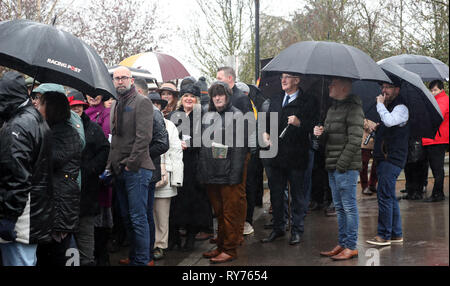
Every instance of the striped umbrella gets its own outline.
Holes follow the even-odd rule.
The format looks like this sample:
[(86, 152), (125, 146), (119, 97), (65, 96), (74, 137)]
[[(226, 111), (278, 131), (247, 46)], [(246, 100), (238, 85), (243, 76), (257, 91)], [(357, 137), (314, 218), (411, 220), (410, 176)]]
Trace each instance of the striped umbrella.
[(178, 60), (171, 56), (163, 53), (155, 52), (147, 52), (143, 53), (137, 54), (127, 58), (120, 63), (120, 65), (141, 69), (145, 69), (149, 71), (159, 82), (167, 82), (165, 81), (180, 79), (190, 75), (186, 69)]

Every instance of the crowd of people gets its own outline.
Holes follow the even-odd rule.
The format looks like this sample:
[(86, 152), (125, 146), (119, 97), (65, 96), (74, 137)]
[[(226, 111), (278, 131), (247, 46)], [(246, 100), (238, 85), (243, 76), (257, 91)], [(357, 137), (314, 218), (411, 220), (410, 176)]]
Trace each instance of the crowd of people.
[[(429, 86), (445, 118), (434, 139), (415, 138), (416, 145), (409, 140), (408, 109), (404, 101), (401, 81), (384, 84), (376, 106), (382, 122), (376, 123), (364, 118), (361, 99), (352, 93), (352, 81), (334, 76), (327, 86), (332, 102), (327, 111), (325, 121), (321, 124), (318, 99), (313, 89), (302, 88), (302, 75), (282, 73), (280, 78), (282, 93), (272, 95), (263, 102), (255, 97), (248, 85), (236, 81), (235, 71), (228, 66), (217, 69), (216, 80), (208, 88), (205, 78), (186, 77), (179, 83), (165, 82), (152, 89), (143, 78), (134, 78), (127, 67), (118, 67), (111, 76), (118, 97), (84, 94), (79, 91), (50, 83), (37, 84), (14, 71), (5, 73), (0, 80), (0, 249), (3, 265), (69, 266), (68, 249), (77, 248), (81, 266), (110, 266), (109, 255), (113, 248), (128, 245), (129, 253), (117, 262), (122, 265), (152, 266), (170, 251), (192, 252), (196, 247), (196, 241), (208, 239), (218, 247), (202, 254), (213, 263), (224, 263), (238, 258), (238, 251), (246, 235), (253, 233), (253, 213), (256, 206), (262, 206), (264, 171), (267, 177), (270, 194), (272, 222), (264, 227), (272, 230), (260, 243), (270, 243), (290, 231), (289, 245), (299, 244), (305, 231), (304, 222), (309, 212), (324, 208), (327, 215), (337, 215), (338, 231), (337, 245), (333, 249), (319, 253), (334, 260), (345, 260), (358, 256), (357, 246), (359, 217), (356, 197), (359, 177), (363, 196), (377, 195), (379, 211), (376, 234), (369, 244), (384, 245), (403, 242), (402, 221), (395, 190), (396, 181), (403, 168), (407, 174), (406, 199), (421, 199), (429, 171), (422, 170), (423, 162), (428, 161), (435, 179), (431, 197), (426, 201), (435, 202), (443, 200), (444, 157), (448, 146), (449, 102), (441, 81), (432, 81)], [(260, 152), (277, 145), (278, 151), (272, 158), (261, 158)], [(422, 155), (414, 157), (412, 145), (421, 147)], [(257, 122), (265, 119), (264, 130)], [(272, 113), (277, 116), (260, 116)], [(370, 173), (368, 166), (372, 158)]]

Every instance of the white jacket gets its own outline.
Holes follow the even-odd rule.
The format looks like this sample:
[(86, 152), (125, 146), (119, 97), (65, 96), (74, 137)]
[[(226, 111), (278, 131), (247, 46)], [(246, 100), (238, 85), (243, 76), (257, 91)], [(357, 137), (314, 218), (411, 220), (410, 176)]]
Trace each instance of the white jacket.
[(169, 137), (169, 150), (161, 156), (161, 181), (157, 183), (155, 191), (155, 198), (168, 198), (173, 197), (177, 195), (177, 187), (182, 187), (183, 181), (183, 174), (184, 170), (183, 159), (183, 153), (181, 145), (181, 141), (178, 135), (178, 131), (174, 123), (168, 120), (164, 119)]

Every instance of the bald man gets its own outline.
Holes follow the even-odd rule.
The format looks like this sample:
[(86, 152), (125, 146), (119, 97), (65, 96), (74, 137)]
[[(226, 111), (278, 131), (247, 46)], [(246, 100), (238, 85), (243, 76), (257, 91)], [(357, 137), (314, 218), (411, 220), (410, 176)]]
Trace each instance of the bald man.
[(358, 214), (356, 195), (357, 183), (359, 171), (362, 167), (360, 143), (363, 135), (363, 128), (364, 116), (361, 99), (357, 96), (351, 93), (352, 87), (352, 80), (345, 78), (333, 78), (329, 86), (329, 95), (333, 100), (333, 104), (328, 110), (325, 122), (324, 127), (315, 126), (313, 135), (325, 137), (323, 139), (326, 144), (326, 168), (328, 172), (329, 183), (332, 194), (333, 202), (336, 209), (338, 225), (338, 245), (330, 251), (321, 252), (320, 255), (332, 258), (334, 260), (344, 260), (353, 258), (358, 256), (357, 244), (359, 219)]
[(152, 264), (149, 253), (150, 237), (149, 226), (147, 218), (148, 188), (155, 167), (149, 155), (149, 146), (152, 140), (153, 114), (153, 106), (151, 100), (137, 92), (130, 70), (125, 67), (120, 67), (114, 71), (113, 80), (119, 99), (111, 107), (111, 130), (112, 136), (111, 147), (108, 160), (107, 169), (111, 171), (116, 178), (116, 187), (121, 217), (122, 217), (131, 241), (129, 257), (118, 262), (122, 264), (141, 265)]

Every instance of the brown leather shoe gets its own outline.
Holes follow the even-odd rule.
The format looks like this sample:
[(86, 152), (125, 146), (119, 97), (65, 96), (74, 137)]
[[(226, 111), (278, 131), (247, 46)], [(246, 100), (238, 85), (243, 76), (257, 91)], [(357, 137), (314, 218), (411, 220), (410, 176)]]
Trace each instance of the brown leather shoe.
[[(128, 258), (124, 258), (126, 259), (121, 259), (119, 260), (119, 264), (124, 265), (129, 265), (130, 263), (130, 259)], [(155, 266), (154, 260), (150, 260), (152, 261), (148, 262), (147, 266)]]
[(336, 260), (345, 260), (353, 258), (358, 256), (358, 250), (351, 250), (347, 248), (346, 248), (338, 254), (334, 256), (331, 257), (331, 259)]
[(217, 237), (213, 238), (212, 238), (208, 241), (212, 244), (216, 244), (217, 242)]
[(326, 252), (320, 252), (320, 255), (323, 256), (329, 257), (337, 255), (345, 249), (339, 245), (337, 245), (333, 250)]
[(215, 249), (211, 251), (206, 252), (202, 254), (204, 258), (212, 258), (217, 256), (222, 253), (221, 252), (218, 248)]
[(234, 260), (236, 257), (231, 256), (224, 252), (221, 252), (219, 255), (210, 259), (210, 262), (215, 264), (228, 262)]

